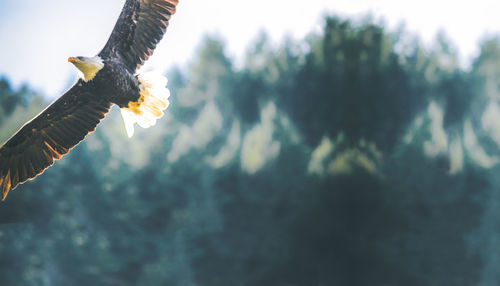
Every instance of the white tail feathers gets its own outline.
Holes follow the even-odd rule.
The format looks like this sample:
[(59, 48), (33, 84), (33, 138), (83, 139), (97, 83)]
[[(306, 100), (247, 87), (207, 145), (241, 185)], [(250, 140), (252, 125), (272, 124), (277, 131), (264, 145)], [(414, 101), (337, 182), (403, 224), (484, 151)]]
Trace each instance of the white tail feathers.
[(136, 123), (143, 128), (148, 128), (156, 124), (156, 119), (163, 117), (163, 111), (168, 107), (170, 92), (166, 87), (168, 79), (157, 72), (153, 71), (137, 75), (140, 83), (140, 99), (136, 102), (129, 102), (129, 106), (121, 109), (122, 118), (123, 118), (127, 134), (130, 139), (134, 133), (134, 124)]

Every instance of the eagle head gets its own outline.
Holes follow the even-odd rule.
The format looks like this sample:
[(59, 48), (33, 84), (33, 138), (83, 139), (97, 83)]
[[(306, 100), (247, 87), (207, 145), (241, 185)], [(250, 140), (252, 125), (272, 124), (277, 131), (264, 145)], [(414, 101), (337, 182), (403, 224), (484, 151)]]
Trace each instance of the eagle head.
[(77, 67), (81, 73), (81, 76), (85, 82), (91, 81), (104, 66), (103, 60), (99, 56), (91, 57), (84, 57), (78, 56), (80, 57), (68, 57), (68, 61)]

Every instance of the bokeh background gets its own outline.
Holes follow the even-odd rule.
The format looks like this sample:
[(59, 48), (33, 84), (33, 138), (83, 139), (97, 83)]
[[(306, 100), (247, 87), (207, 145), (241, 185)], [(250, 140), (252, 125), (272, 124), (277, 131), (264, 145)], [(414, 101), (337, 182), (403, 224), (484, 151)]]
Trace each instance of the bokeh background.
[[(20, 186), (0, 206), (0, 285), (426, 285), (499, 285), (500, 233), (500, 42), (488, 13), (481, 18), (478, 11), (490, 11), (495, 3), (476, 0), (465, 18), (441, 6), (416, 9), (421, 15), (408, 16), (408, 25), (392, 25), (399, 4), (385, 5), (391, 1), (340, 1), (338, 14), (333, 3), (310, 1), (317, 10), (305, 9), (304, 30), (294, 30), (294, 23), (277, 29), (276, 23), (286, 22), (304, 3), (277, 2), (285, 8), (270, 7), (274, 21), (249, 24), (242, 39), (224, 29), (248, 21), (237, 17), (241, 10), (222, 9), (224, 2), (182, 1), (151, 67), (163, 68), (173, 96), (165, 117), (151, 129), (136, 129), (136, 136), (128, 140), (118, 108), (114, 108), (91, 136), (37, 179)], [(0, 20), (0, 138), (2, 142), (73, 82), (76, 71), (68, 66), (57, 73), (51, 63), (71, 56), (95, 53), (104, 43), (124, 1), (110, 1), (100, 6), (90, 1), (48, 1), (49, 9), (41, 10), (37, 1), (6, 1), (0, 4), (1, 15), (13, 14)], [(462, 33), (474, 39), (449, 36), (446, 30), (431, 35), (416, 19), (445, 24), (460, 19), (460, 24), (471, 27)], [(74, 15), (66, 21), (81, 23), (89, 29), (54, 33), (47, 23), (51, 15)], [(250, 1), (241, 8), (255, 14), (266, 8), (262, 1)], [(44, 57), (45, 45), (61, 52), (61, 44), (71, 53)], [(54, 11), (41, 21), (29, 16), (33, 11)], [(44, 33), (32, 33), (44, 23), (48, 25)], [(197, 43), (181, 42), (195, 34)], [(202, 25), (214, 19), (221, 26)], [(85, 40), (96, 36), (102, 44)], [(212, 14), (213, 5), (224, 13)]]

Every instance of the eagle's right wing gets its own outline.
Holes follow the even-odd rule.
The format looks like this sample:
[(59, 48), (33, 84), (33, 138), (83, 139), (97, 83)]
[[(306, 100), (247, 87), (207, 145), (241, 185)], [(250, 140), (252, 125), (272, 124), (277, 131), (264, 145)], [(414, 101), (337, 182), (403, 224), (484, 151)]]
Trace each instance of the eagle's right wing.
[(127, 0), (111, 34), (105, 46), (99, 55), (103, 57), (117, 56), (121, 58), (131, 72), (133, 73), (152, 55), (155, 48), (158, 43), (162, 38), (169, 24), (170, 17), (175, 13), (178, 0)]
[(56, 160), (68, 153), (70, 149), (77, 145), (87, 134), (93, 132), (100, 121), (108, 112), (111, 106), (110, 102), (93, 93), (85, 83), (80, 81), (58, 99), (51, 104), (37, 116), (28, 122), (9, 139), (0, 149), (0, 185), (2, 192), (2, 201), (6, 197), (10, 189), (14, 189), (17, 185), (35, 177), (40, 174)]

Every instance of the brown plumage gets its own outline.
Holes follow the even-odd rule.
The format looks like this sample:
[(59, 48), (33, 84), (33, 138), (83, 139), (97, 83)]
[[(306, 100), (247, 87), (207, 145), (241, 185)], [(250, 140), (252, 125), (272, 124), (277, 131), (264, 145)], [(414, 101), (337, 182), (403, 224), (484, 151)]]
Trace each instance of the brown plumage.
[(0, 148), (0, 184), (2, 184), (2, 198), (5, 198), (10, 188), (14, 188), (19, 184), (40, 174), (56, 160), (66, 154), (88, 134), (94, 131), (97, 125), (104, 117), (111, 107), (111, 102), (105, 102), (96, 97), (94, 93), (88, 92), (85, 86), (75, 86), (38, 115), (32, 120), (28, 122), (10, 139)]
[(80, 79), (66, 93), (56, 100), (32, 120), (28, 122), (0, 147), (0, 186), (2, 193), (2, 201), (7, 197), (9, 190), (30, 179), (34, 178), (50, 166), (83, 140), (86, 135), (94, 131), (99, 122), (104, 118), (113, 104), (117, 104), (121, 107), (126, 107), (129, 102), (136, 102), (139, 98), (140, 83), (136, 74), (137, 70), (153, 53), (156, 46), (163, 36), (169, 23), (170, 18), (174, 13), (179, 0), (127, 0), (109, 39), (97, 58), (102, 61), (103, 66), (99, 68), (97, 73), (93, 75), (91, 80)]
[(169, 24), (170, 17), (175, 13), (178, 0), (127, 0), (107, 43), (99, 55), (105, 57), (116, 55), (121, 56), (128, 69), (135, 71), (151, 56), (158, 43), (162, 38)]

